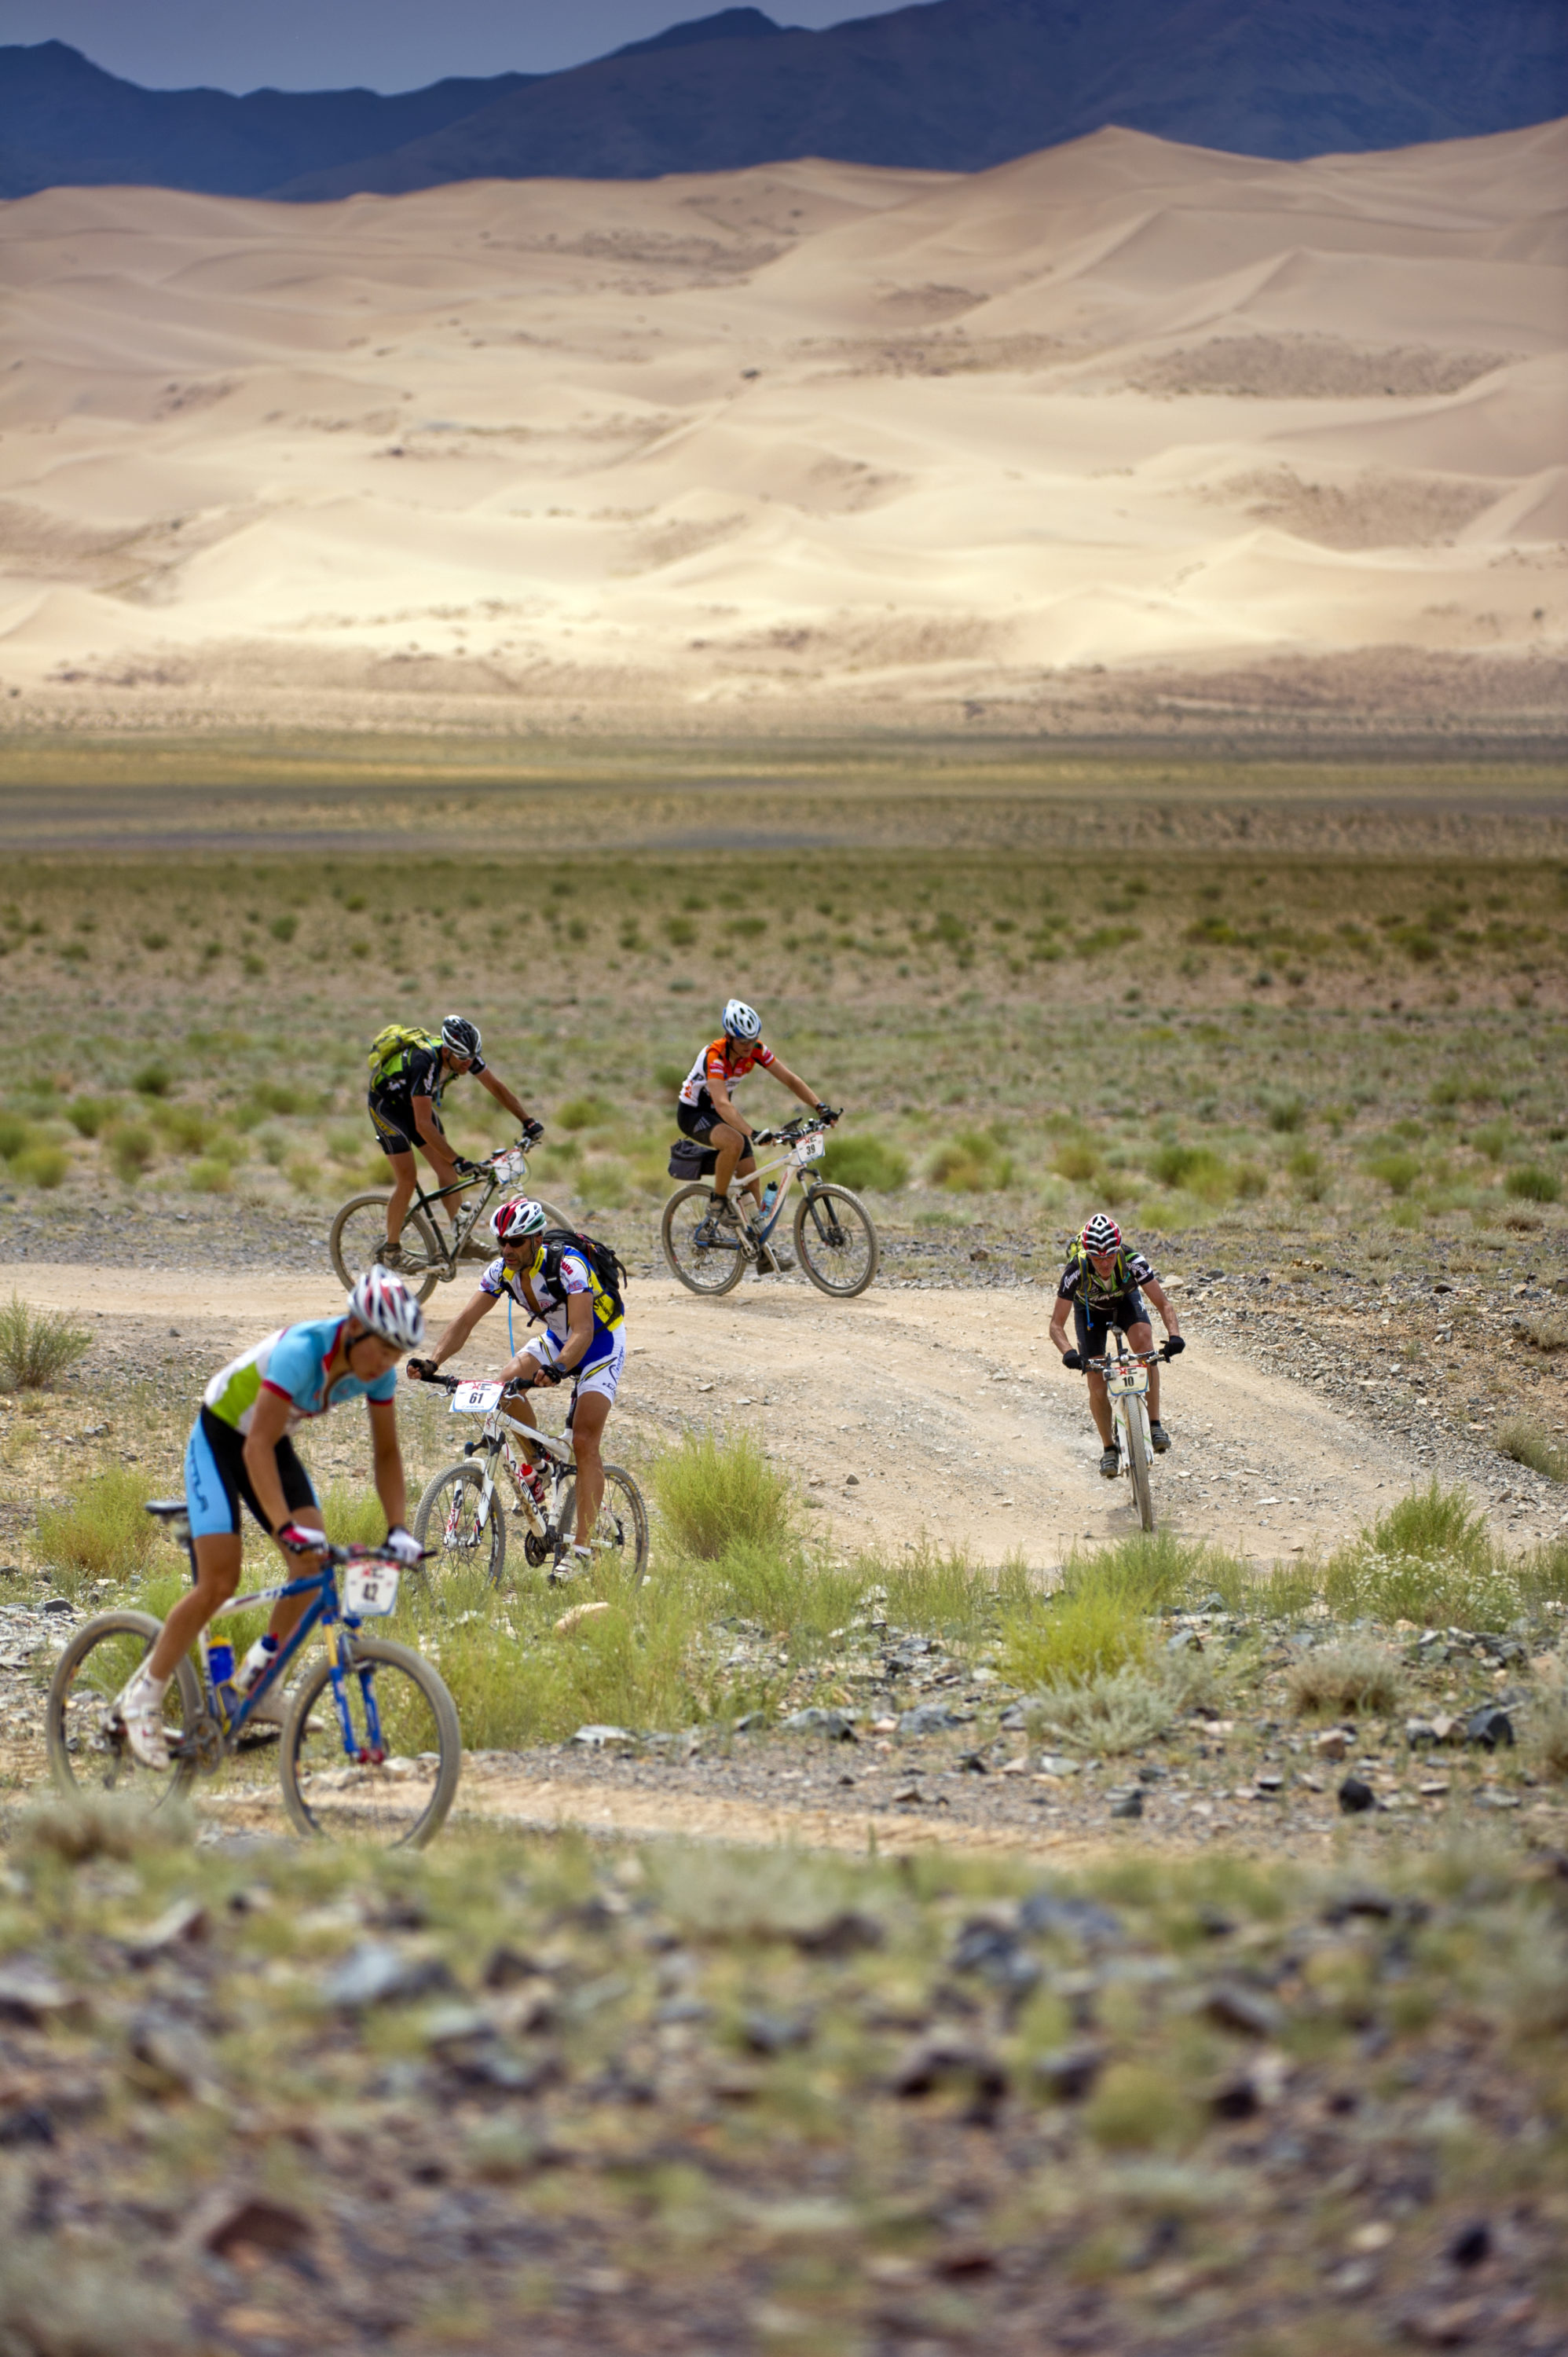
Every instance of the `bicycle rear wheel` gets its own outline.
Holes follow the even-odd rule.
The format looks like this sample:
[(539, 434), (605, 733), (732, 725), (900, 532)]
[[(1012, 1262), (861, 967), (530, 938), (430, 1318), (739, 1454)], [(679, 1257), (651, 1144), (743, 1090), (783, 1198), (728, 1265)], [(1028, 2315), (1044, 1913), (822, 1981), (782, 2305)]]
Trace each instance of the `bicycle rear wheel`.
[(423, 1846), (440, 1830), (455, 1798), (461, 1770), (461, 1739), (456, 1706), (435, 1668), (411, 1649), (392, 1641), (361, 1634), (345, 1635), (343, 1684), (353, 1756), (346, 1749), (328, 1659), (300, 1682), (284, 1727), (279, 1762), (284, 1799), (291, 1821), (301, 1833), (347, 1846), (372, 1847)]
[(461, 1572), (481, 1570), (492, 1585), (499, 1585), (503, 1573), (507, 1539), (506, 1518), (499, 1488), (492, 1488), (486, 1517), (482, 1522), (484, 1476), (480, 1464), (467, 1459), (447, 1469), (430, 1482), (421, 1498), (413, 1523), (413, 1534), (422, 1546), (435, 1550), (430, 1560), (415, 1568), (422, 1577), (444, 1581)]
[(1146, 1420), (1140, 1403), (1129, 1402), (1124, 1419), (1130, 1475), (1142, 1528), (1151, 1533), (1155, 1526)]
[(727, 1223), (716, 1227), (710, 1220), (711, 1190), (705, 1184), (693, 1183), (678, 1190), (666, 1203), (661, 1224), (661, 1239), (666, 1260), (673, 1275), (691, 1290), (701, 1295), (718, 1296), (728, 1292), (738, 1283), (747, 1264), (737, 1230)]
[[(366, 1192), (348, 1200), (334, 1216), (328, 1241), (333, 1268), (345, 1289), (349, 1290), (360, 1276), (377, 1265), (386, 1240), (386, 1211), (391, 1192)], [(429, 1298), (439, 1280), (444, 1260), (427, 1216), (416, 1208), (408, 1212), (402, 1233), (403, 1265), (399, 1272), (422, 1302)]]
[[(607, 1585), (635, 1585), (646, 1571), (650, 1541), (646, 1506), (637, 1484), (624, 1469), (607, 1464), (604, 1468), (606, 1486), (600, 1510), (589, 1539), (593, 1558), (587, 1576)], [(561, 1490), (559, 1528), (564, 1541), (570, 1545), (575, 1532), (575, 1478), (568, 1476)]]
[[(153, 1616), (130, 1609), (98, 1615), (78, 1631), (61, 1655), (49, 1687), (46, 1707), (46, 1734), (50, 1770), (62, 1792), (134, 1791), (138, 1799), (158, 1807), (188, 1788), (197, 1771), (195, 1761), (176, 1758), (167, 1772), (144, 1768), (134, 1758), (114, 1717), (115, 1699), (151, 1652), (163, 1624)], [(166, 1736), (172, 1741), (205, 1715), (200, 1683), (189, 1657), (180, 1662), (166, 1695), (163, 1716)]]
[(860, 1199), (847, 1189), (829, 1182), (811, 1185), (796, 1212), (793, 1231), (798, 1260), (811, 1282), (822, 1291), (838, 1298), (855, 1297), (872, 1284), (879, 1265), (879, 1241), (871, 1216)]

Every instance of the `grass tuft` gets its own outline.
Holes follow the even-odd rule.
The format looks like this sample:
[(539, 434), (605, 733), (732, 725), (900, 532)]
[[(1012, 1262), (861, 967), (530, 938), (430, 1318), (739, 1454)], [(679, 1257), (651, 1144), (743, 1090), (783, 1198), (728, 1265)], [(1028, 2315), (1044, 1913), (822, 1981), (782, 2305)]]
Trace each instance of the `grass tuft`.
[(1568, 1682), (1561, 1676), (1543, 1685), (1530, 1714), (1527, 1751), (1530, 1765), (1538, 1773), (1559, 1782), (1568, 1782)]
[(756, 1436), (743, 1429), (723, 1437), (711, 1427), (699, 1434), (688, 1434), (658, 1462), (653, 1474), (654, 1494), (671, 1534), (682, 1552), (704, 1561), (715, 1561), (736, 1548), (786, 1549), (793, 1534), (794, 1504), (787, 1480), (768, 1462)]
[(875, 1136), (863, 1136), (832, 1140), (821, 1162), (824, 1176), (830, 1180), (856, 1190), (892, 1193), (908, 1185), (910, 1167), (908, 1157)]
[(1392, 1711), (1398, 1705), (1402, 1685), (1400, 1663), (1385, 1648), (1362, 1641), (1349, 1640), (1315, 1649), (1292, 1667), (1287, 1683), (1293, 1705), (1299, 1715), (1326, 1713), (1336, 1716)]
[(1537, 1166), (1524, 1166), (1509, 1171), (1506, 1181), (1507, 1192), (1512, 1197), (1540, 1203), (1556, 1203), (1561, 1198), (1561, 1180), (1554, 1171)]
[(9, 1304), (0, 1308), (0, 1390), (45, 1389), (91, 1349), (91, 1336), (60, 1313), (33, 1310), (15, 1291)]
[(147, 1567), (157, 1536), (157, 1527), (145, 1511), (146, 1480), (132, 1467), (113, 1467), (87, 1480), (65, 1505), (42, 1509), (38, 1519), (38, 1543), (46, 1562), (64, 1592), (71, 1593), (86, 1579), (130, 1578)]
[(1568, 1449), (1552, 1437), (1541, 1424), (1529, 1416), (1514, 1415), (1498, 1426), (1495, 1443), (1500, 1454), (1538, 1472), (1557, 1483), (1568, 1482)]
[(1141, 1749), (1163, 1734), (1182, 1707), (1183, 1696), (1177, 1687), (1147, 1674), (1138, 1663), (1127, 1663), (1112, 1673), (1094, 1674), (1078, 1683), (1051, 1688), (1043, 1698), (1034, 1723), (1036, 1731), (1070, 1749), (1118, 1756)]

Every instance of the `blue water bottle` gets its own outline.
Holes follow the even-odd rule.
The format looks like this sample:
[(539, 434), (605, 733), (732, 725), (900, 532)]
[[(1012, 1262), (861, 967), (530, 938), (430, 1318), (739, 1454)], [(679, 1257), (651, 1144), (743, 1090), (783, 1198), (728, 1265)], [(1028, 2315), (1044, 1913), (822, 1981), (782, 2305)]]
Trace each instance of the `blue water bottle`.
[(222, 1686), (231, 1682), (234, 1671), (235, 1658), (232, 1644), (220, 1641), (209, 1643), (208, 1650), (208, 1666), (214, 1686)]
[(762, 1209), (765, 1222), (771, 1219), (779, 1190), (777, 1181), (768, 1181), (764, 1189)]

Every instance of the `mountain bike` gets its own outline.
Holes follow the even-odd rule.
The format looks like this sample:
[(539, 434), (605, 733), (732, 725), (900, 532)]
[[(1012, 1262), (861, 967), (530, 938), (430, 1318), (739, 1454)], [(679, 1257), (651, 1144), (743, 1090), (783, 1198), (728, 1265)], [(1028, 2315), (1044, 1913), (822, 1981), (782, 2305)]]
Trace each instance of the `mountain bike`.
[[(475, 1241), (476, 1232), (499, 1192), (527, 1191), (529, 1140), (521, 1139), (473, 1163), (459, 1162), (460, 1177), (450, 1185), (426, 1191), (418, 1178), (402, 1232), (399, 1270), (422, 1302), (429, 1298), (438, 1282), (451, 1282), (461, 1261), (489, 1263), (496, 1248), (487, 1236)], [(348, 1199), (334, 1214), (328, 1244), (334, 1270), (347, 1291), (366, 1270), (381, 1264), (386, 1242), (386, 1211), (391, 1189), (366, 1191)], [(435, 1207), (478, 1184), (479, 1191), (467, 1208), (453, 1211), (449, 1243)], [(547, 1201), (542, 1206), (552, 1227), (574, 1227), (576, 1223)]]
[[(492, 1586), (499, 1584), (506, 1558), (508, 1511), (523, 1522), (523, 1552), (529, 1566), (551, 1566), (551, 1579), (559, 1580), (575, 1536), (577, 1474), (570, 1443), (517, 1421), (504, 1410), (508, 1394), (530, 1386), (460, 1380), (439, 1374), (422, 1378), (452, 1393), (451, 1413), (483, 1416), (478, 1437), (465, 1444), (463, 1458), (435, 1477), (421, 1497), (412, 1526), (435, 1577), (479, 1568)], [(636, 1586), (646, 1571), (650, 1544), (648, 1512), (638, 1486), (625, 1468), (606, 1464), (604, 1499), (589, 1541), (593, 1561), (586, 1576), (609, 1585)], [(508, 1509), (502, 1473), (515, 1501)], [(544, 1460), (535, 1464), (524, 1451), (537, 1452)]]
[(1113, 1329), (1114, 1349), (1108, 1349), (1106, 1356), (1085, 1358), (1082, 1364), (1104, 1375), (1114, 1422), (1121, 1428), (1123, 1465), (1131, 1480), (1142, 1528), (1147, 1533), (1155, 1528), (1155, 1516), (1150, 1473), (1152, 1448), (1147, 1405), (1148, 1366), (1165, 1357), (1162, 1350), (1137, 1353), (1128, 1348), (1124, 1332)]
[[(305, 1671), (286, 1697), (277, 1762), (285, 1810), (298, 1832), (344, 1843), (421, 1847), (436, 1834), (452, 1806), (461, 1769), (461, 1739), (456, 1706), (437, 1672), (410, 1647), (363, 1632), (362, 1623), (395, 1609), (401, 1567), (378, 1548), (324, 1544), (320, 1571), (231, 1599), (214, 1615), (214, 1621), (287, 1596), (311, 1598), (299, 1624), (251, 1689), (242, 1695), (231, 1684), (232, 1649), (201, 1634), (198, 1656), (182, 1658), (166, 1692), (164, 1726), (172, 1765), (167, 1771), (148, 1770), (134, 1759), (118, 1710), (118, 1698), (157, 1640), (162, 1624), (153, 1614), (114, 1609), (89, 1620), (68, 1643), (57, 1664), (47, 1702), (47, 1748), (56, 1784), (67, 1792), (134, 1786), (158, 1805), (220, 1770), (260, 1730), (254, 1716), (261, 1698), (282, 1683), (317, 1628), (324, 1638), (326, 1658)], [(186, 1501), (150, 1501), (146, 1509), (186, 1547), (194, 1578), (196, 1566)]]
[(725, 1294), (738, 1283), (747, 1265), (769, 1266), (770, 1239), (778, 1232), (790, 1192), (799, 1185), (801, 1194), (793, 1219), (793, 1243), (799, 1263), (814, 1286), (835, 1298), (854, 1298), (871, 1286), (879, 1266), (880, 1246), (874, 1222), (864, 1202), (851, 1189), (812, 1175), (811, 1166), (825, 1152), (825, 1131), (839, 1116), (833, 1114), (803, 1116), (777, 1130), (754, 1131), (753, 1146), (780, 1145), (786, 1151), (775, 1160), (757, 1167), (757, 1178), (781, 1173), (765, 1192), (761, 1217), (753, 1223), (739, 1208), (740, 1181), (725, 1206), (717, 1205), (708, 1186), (700, 1179), (679, 1189), (666, 1203), (660, 1232), (665, 1257), (673, 1275), (692, 1291), (713, 1297)]

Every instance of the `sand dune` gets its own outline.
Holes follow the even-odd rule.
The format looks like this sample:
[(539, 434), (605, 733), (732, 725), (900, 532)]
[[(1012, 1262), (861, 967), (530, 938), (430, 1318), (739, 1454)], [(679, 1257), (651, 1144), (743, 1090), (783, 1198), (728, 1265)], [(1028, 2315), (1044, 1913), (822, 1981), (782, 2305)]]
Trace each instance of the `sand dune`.
[(1465, 657), (1489, 666), (1475, 708), (1528, 711), (1561, 705), (1568, 662), (1568, 235), (1561, 205), (1568, 124), (1468, 143), (1292, 165), (1221, 156), (1114, 131), (970, 178), (813, 163), (649, 184), (486, 183), (311, 208), (148, 191), (62, 189), (0, 208), (10, 359), (0, 362), (0, 710), (7, 720), (435, 719), (619, 726), (1094, 717), (1159, 681), (1342, 664), (1348, 706), (1367, 709), (1369, 676), (1400, 709), (1399, 657), (1368, 672), (1369, 649), (1444, 655), (1461, 706)]

